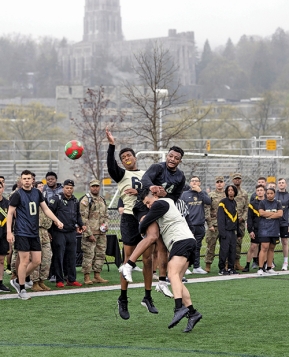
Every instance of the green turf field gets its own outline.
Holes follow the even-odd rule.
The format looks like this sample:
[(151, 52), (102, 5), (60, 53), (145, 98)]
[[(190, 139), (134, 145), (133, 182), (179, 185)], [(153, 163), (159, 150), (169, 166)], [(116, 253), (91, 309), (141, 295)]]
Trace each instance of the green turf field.
[[(143, 288), (131, 288), (128, 295), (130, 299), (129, 308), (131, 318), (125, 322), (118, 316), (116, 301), (119, 294), (118, 290), (91, 292), (53, 296), (34, 297), (29, 301), (22, 301), (18, 299), (1, 300), (1, 332), (0, 343), (2, 356), (98, 356), (160, 356), (193, 356), (208, 357), (217, 356), (260, 357), (272, 357), (289, 356), (289, 344), (287, 335), (288, 315), (289, 275), (187, 284), (193, 298), (195, 307), (203, 314), (203, 318), (191, 333), (185, 334), (182, 331), (186, 324), (186, 319), (169, 331), (167, 327), (173, 315), (174, 301), (154, 291), (152, 293), (155, 304), (159, 311), (158, 315), (151, 314), (139, 303), (143, 297)], [(118, 272), (112, 265), (109, 273), (105, 268), (103, 276), (110, 279), (110, 283), (118, 284)], [(134, 281), (141, 281), (142, 274), (134, 272)], [(276, 254), (276, 262), (281, 261), (281, 254)], [(212, 275), (216, 275), (216, 264), (214, 264), (214, 271)]]

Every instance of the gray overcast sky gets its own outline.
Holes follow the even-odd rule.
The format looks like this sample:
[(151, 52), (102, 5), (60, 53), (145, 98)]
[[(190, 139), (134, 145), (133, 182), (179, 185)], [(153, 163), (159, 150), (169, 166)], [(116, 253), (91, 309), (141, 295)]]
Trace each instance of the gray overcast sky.
[[(123, 31), (125, 38), (129, 40), (163, 36), (167, 36), (168, 29), (177, 29), (178, 32), (189, 31), (195, 31), (195, 39), (199, 49), (202, 49), (205, 40), (208, 39), (212, 47), (225, 44), (229, 36), (235, 44), (243, 34), (250, 35), (259, 35), (263, 37), (272, 35), (279, 26), (287, 32), (289, 28), (289, 0), (173, 0), (120, 0)], [(47, 35), (59, 38), (65, 37), (72, 41), (81, 41), (83, 32), (84, 0), (1, 0), (0, 11), (0, 35), (11, 33), (31, 34), (34, 38)]]

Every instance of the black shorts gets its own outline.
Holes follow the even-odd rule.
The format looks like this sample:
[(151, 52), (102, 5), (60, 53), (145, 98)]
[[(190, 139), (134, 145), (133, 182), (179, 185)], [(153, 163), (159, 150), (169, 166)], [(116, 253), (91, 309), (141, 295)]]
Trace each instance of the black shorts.
[(133, 213), (136, 219), (140, 222), (141, 218), (149, 212), (149, 210), (145, 204), (141, 201), (136, 201), (135, 205), (133, 209)]
[(268, 243), (268, 242), (275, 245), (279, 243), (280, 243), (280, 238), (278, 237), (259, 237), (260, 244), (261, 243)]
[(188, 239), (181, 240), (174, 243), (170, 252), (168, 261), (169, 260), (174, 256), (183, 256), (187, 258), (187, 261), (189, 261), (189, 265), (193, 265), (195, 258), (196, 240), (192, 238), (188, 238)]
[(280, 237), (283, 238), (287, 238), (289, 237), (288, 230), (288, 226), (284, 226), (286, 227), (280, 227)]
[(139, 225), (138, 221), (134, 216), (134, 215), (123, 213), (121, 217), (120, 228), (123, 244), (129, 246), (136, 246), (142, 239), (142, 238), (139, 232)]
[(8, 243), (6, 235), (5, 235), (1, 237), (0, 238), (0, 255), (2, 256), (6, 256), (8, 254), (9, 248), (9, 243)]
[(255, 239), (251, 239), (251, 243), (253, 243), (257, 244), (261, 243), (258, 235), (258, 232), (254, 232), (255, 234)]
[(14, 247), (19, 251), (27, 252), (34, 251), (41, 251), (41, 249), (40, 238), (38, 237), (33, 238), (29, 237), (15, 236), (15, 240)]

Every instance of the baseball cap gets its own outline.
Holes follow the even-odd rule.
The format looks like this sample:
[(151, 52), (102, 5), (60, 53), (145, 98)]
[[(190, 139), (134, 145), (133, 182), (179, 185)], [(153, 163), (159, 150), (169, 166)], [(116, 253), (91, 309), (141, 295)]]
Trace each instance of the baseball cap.
[(89, 183), (91, 187), (92, 186), (96, 185), (100, 186), (100, 181), (96, 179), (92, 179)]
[(241, 173), (234, 173), (232, 177), (233, 179), (240, 178), (241, 180), (242, 176)]
[(64, 187), (66, 185), (75, 186), (74, 181), (70, 179), (66, 179), (63, 184)]
[(215, 181), (215, 182), (220, 181), (224, 182), (224, 177), (222, 176), (216, 176)]

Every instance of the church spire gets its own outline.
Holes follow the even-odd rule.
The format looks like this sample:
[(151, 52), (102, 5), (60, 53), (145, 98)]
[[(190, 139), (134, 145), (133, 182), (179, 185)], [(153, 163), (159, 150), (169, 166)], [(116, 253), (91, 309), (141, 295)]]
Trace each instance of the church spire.
[(119, 41), (123, 40), (121, 19), (120, 10), (120, 0), (85, 0), (85, 7), (84, 26), (83, 41), (87, 42), (98, 41), (106, 41), (108, 42)]

